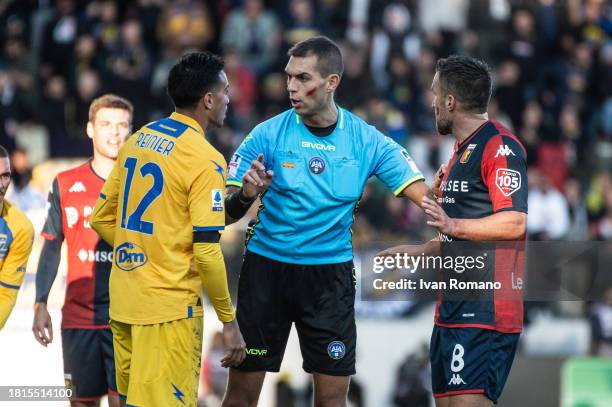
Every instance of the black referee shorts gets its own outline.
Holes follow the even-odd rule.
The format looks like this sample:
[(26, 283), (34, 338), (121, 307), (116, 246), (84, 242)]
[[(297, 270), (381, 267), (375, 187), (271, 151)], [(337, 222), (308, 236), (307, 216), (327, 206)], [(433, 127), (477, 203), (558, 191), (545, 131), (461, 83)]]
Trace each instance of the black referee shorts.
[(356, 329), (354, 311), (355, 292), (354, 269), (352, 261), (342, 263), (322, 265), (298, 265), (279, 262), (247, 251), (243, 263), (239, 280), (237, 311), (237, 319), (247, 347), (247, 355), (239, 370), (279, 372), (292, 323), (295, 323), (303, 359), (303, 369), (309, 373), (318, 373), (337, 376), (347, 376), (355, 374)]

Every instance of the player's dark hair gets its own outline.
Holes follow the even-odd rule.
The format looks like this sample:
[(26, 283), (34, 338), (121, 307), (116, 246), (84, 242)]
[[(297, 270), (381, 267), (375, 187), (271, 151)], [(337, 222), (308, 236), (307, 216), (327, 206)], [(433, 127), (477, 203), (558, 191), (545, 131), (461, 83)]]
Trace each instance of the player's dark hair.
[(335, 74), (342, 76), (344, 68), (341, 51), (337, 44), (327, 37), (323, 36), (315, 36), (299, 42), (288, 50), (287, 57), (306, 57), (312, 55), (316, 55), (318, 62), (317, 66), (322, 77), (326, 77), (331, 74)]
[(9, 157), (9, 153), (6, 148), (0, 145), (0, 158), (7, 158)]
[(224, 62), (220, 57), (211, 53), (205, 51), (203, 52), (194, 52), (185, 54), (181, 58), (171, 69), (168, 77), (167, 92), (174, 104), (176, 108), (193, 107), (207, 93), (211, 91), (219, 82), (219, 75), (224, 67)]
[(452, 94), (461, 104), (463, 109), (468, 112), (479, 113), (483, 113), (487, 111), (487, 107), (491, 97), (492, 89), (492, 79), (490, 69), (486, 63), (480, 60), (466, 56), (453, 55), (447, 58), (438, 59), (436, 66), (436, 71), (438, 75), (440, 87), (445, 95)]

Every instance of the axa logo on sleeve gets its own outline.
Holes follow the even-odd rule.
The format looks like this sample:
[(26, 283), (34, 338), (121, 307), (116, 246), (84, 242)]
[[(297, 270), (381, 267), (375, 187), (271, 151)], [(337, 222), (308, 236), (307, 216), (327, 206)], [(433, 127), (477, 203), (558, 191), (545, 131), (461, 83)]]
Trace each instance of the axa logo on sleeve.
[(142, 266), (147, 263), (147, 257), (143, 249), (139, 246), (130, 242), (126, 242), (116, 247), (114, 258), (116, 266), (120, 269), (126, 271), (130, 271)]
[(506, 197), (510, 196), (521, 188), (521, 173), (517, 171), (505, 168), (498, 168), (496, 172), (496, 186), (502, 193)]

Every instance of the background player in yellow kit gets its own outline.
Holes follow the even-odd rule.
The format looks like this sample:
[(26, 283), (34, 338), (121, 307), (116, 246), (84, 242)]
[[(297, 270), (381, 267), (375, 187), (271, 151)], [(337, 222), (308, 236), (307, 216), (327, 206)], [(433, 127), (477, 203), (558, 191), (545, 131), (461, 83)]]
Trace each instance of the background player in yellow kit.
[[(243, 361), (245, 344), (240, 333), (228, 290), (223, 256), (219, 244), (220, 231), (224, 229), (225, 221), (224, 195), (226, 161), (206, 140), (205, 129), (209, 126), (222, 126), (227, 108), (229, 84), (220, 59), (206, 51), (186, 54), (171, 70), (168, 79), (168, 93), (177, 109), (171, 116), (146, 125), (131, 136), (119, 153), (118, 161), (103, 188), (93, 213), (91, 225), (105, 240), (115, 247), (110, 283), (110, 314), (114, 343), (118, 391), (123, 405), (150, 406), (196, 406), (202, 337), (202, 308), (201, 289), (203, 284), (219, 318), (224, 324), (223, 331), (226, 353), (221, 361), (223, 366), (236, 366)], [(189, 267), (193, 258), (196, 266), (195, 270)]]
[(10, 183), (11, 170), (8, 151), (0, 145), (0, 330), (3, 328), (16, 302), (18, 291), (24, 279), (27, 263), (32, 247), (34, 231), (32, 224), (20, 210), (4, 199), (5, 195)]

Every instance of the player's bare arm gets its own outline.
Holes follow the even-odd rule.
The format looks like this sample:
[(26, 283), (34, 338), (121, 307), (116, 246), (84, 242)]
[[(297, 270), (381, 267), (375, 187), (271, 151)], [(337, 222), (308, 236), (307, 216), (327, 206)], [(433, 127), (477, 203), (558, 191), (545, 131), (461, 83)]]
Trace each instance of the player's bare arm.
[(456, 219), (450, 218), (440, 206), (436, 202), (429, 198), (425, 198), (423, 202), (423, 207), (425, 211), (432, 219), (427, 221), (428, 225), (435, 227), (439, 232), (457, 238), (467, 240), (487, 241), (500, 240), (516, 240), (521, 238), (526, 233), (527, 216), (525, 213), (514, 211), (502, 211), (486, 217), (478, 219)]

